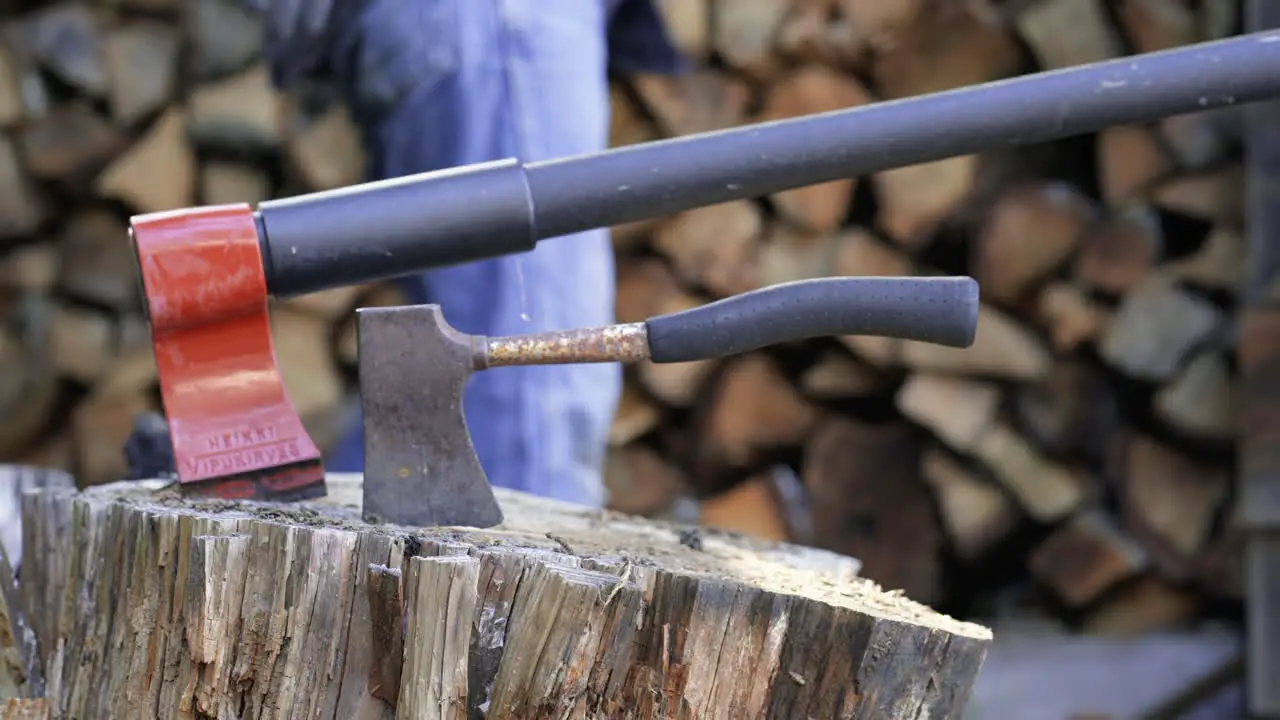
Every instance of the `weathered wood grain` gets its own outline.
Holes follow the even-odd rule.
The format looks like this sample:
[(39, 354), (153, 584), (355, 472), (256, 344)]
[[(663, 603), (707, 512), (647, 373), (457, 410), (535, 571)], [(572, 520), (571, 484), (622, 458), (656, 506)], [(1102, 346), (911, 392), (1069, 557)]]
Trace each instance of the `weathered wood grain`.
[(229, 717), (469, 717), (483, 709), (487, 718), (692, 716), (709, 718), (878, 717), (959, 717), (991, 637), (987, 628), (949, 618), (856, 576), (856, 564), (841, 555), (580, 508), (513, 492), (500, 492), (508, 522), (492, 530), (368, 526), (358, 519), (359, 476), (332, 476), (326, 500), (291, 505), (184, 501), (160, 482), (105, 484), (78, 493), (50, 491), (29, 497), (24, 522), (33, 538), (66, 527), (53, 546), (27, 559), (35, 574), (61, 582), (62, 600), (37, 609), (43, 642), (49, 645), (53, 717)]

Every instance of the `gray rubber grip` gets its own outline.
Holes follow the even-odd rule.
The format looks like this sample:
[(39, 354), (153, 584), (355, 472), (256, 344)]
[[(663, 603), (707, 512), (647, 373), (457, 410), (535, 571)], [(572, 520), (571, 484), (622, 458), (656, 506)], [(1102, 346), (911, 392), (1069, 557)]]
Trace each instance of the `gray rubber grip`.
[(976, 332), (980, 288), (972, 277), (955, 277), (846, 277), (814, 279), (774, 285), (717, 301), (701, 307), (648, 319), (646, 323), (652, 360), (661, 363), (721, 357), (780, 343), (824, 336), (847, 335), (875, 335), (927, 342), (954, 347), (969, 347)]

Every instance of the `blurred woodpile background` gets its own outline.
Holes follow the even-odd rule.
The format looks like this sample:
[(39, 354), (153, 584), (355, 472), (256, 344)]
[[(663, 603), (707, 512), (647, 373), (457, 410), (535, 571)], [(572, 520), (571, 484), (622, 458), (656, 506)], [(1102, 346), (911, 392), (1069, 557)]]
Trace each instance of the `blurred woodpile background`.
[[(965, 615), (1028, 603), (1097, 632), (1135, 632), (1238, 611), (1240, 534), (1233, 516), (1234, 300), (1242, 269), (1242, 172), (1231, 113), (1175, 118), (1021, 150), (955, 158), (616, 228), (619, 321), (636, 321), (767, 284), (823, 275), (966, 273), (980, 279), (984, 301), (977, 342), (967, 351), (855, 337), (796, 344), (722, 361), (629, 367), (607, 471), (617, 509), (680, 517), (846, 552), (863, 560), (865, 574), (922, 601)], [(116, 480), (124, 470), (120, 449), (136, 412), (160, 406), (125, 227), (128, 215), (189, 205), (259, 200), (357, 182), (363, 167), (358, 140), (343, 108), (320, 93), (285, 98), (274, 93), (261, 60), (262, 27), (228, 0), (118, 0), (24, 3), (9, 1), (0, 29), (0, 459), (69, 469), (85, 484)], [(1223, 0), (665, 0), (671, 29), (697, 67), (687, 76), (616, 78), (613, 141), (619, 145), (909, 96), (1237, 33), (1238, 6)], [(277, 304), (276, 344), (291, 396), (319, 442), (331, 442), (354, 388), (353, 307), (398, 302), (394, 289), (378, 285), (323, 293)]]

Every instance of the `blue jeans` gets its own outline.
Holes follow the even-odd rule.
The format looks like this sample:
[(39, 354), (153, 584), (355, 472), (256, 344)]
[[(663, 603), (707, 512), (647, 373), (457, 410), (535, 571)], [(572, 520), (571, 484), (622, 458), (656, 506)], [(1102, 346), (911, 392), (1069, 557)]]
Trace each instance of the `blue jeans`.
[[(609, 118), (604, 0), (373, 0), (354, 28), (350, 88), (354, 110), (366, 136), (373, 180), (507, 157), (530, 161), (602, 150), (608, 146)], [(493, 484), (593, 506), (604, 504), (602, 469), (607, 436), (621, 388), (621, 368), (614, 364), (494, 368), (474, 375), (466, 389), (463, 409), (479, 459)], [(614, 321), (614, 263), (608, 230), (603, 229), (542, 241), (533, 252), (428, 271), (403, 283), (413, 302), (440, 304), (448, 321), (463, 332), (491, 335), (523, 333), (607, 324)], [(334, 470), (361, 470), (363, 463), (361, 431), (357, 426), (326, 459)]]

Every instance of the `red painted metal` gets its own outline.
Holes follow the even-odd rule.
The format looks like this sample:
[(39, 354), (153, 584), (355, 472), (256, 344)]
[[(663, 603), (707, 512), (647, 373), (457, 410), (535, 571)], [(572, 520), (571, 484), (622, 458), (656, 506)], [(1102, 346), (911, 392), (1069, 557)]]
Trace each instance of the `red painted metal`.
[(181, 487), (195, 494), (231, 498), (315, 497), (324, 494), (323, 469), (319, 450), (306, 431), (284, 388), (272, 343), (266, 279), (256, 223), (250, 205), (236, 204), (152, 213), (131, 218), (131, 236), (139, 266), (164, 405)]

